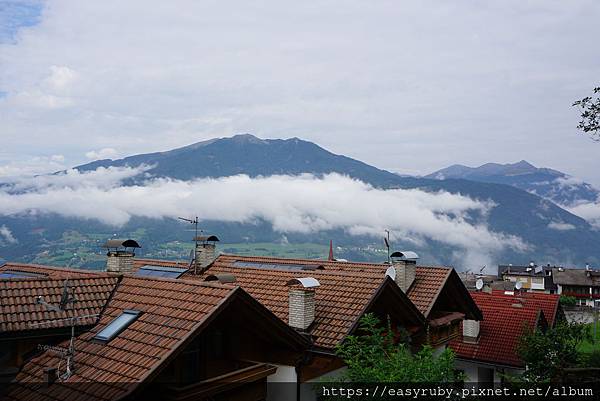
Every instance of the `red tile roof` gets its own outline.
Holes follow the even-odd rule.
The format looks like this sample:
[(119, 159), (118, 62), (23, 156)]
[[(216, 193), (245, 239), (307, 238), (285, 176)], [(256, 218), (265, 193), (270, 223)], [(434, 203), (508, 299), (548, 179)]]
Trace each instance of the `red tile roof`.
[(57, 267), (35, 264), (8, 262), (1, 266), (0, 267), (0, 272), (4, 272), (8, 271), (40, 274), (53, 279), (62, 279), (86, 276), (88, 277), (97, 276), (105, 276), (110, 274), (102, 271), (79, 269), (71, 268)]
[(480, 324), (480, 336), (477, 344), (464, 343), (461, 338), (452, 341), (450, 345), (455, 352), (458, 358), (473, 360), (494, 364), (518, 367), (523, 367), (523, 363), (518, 356), (517, 347), (520, 338), (523, 334), (526, 326), (533, 328), (540, 317), (552, 325), (557, 321), (559, 295), (525, 293), (521, 296), (505, 295), (503, 291), (494, 291), (493, 293), (479, 292), (473, 292), (471, 295), (483, 313), (483, 320)]
[[(91, 331), (79, 335), (75, 340), (76, 358), (76, 369), (74, 374), (64, 382), (40, 389), (46, 395), (60, 400), (81, 398), (86, 399), (113, 400), (123, 397), (138, 384), (144, 381), (176, 349), (218, 309), (237, 289), (233, 287), (216, 284), (202, 284), (177, 280), (143, 278), (124, 276), (99, 322)], [(60, 356), (48, 351), (32, 359), (17, 376), (17, 381), (20, 385), (10, 392), (9, 399), (22, 400), (34, 399), (39, 396), (28, 383), (42, 382), (43, 368), (59, 366)], [(109, 343), (101, 343), (93, 340), (94, 336), (126, 309), (140, 310), (143, 314)], [(75, 382), (97, 382), (92, 394), (86, 391), (86, 386), (68, 385)], [(67, 347), (69, 342), (62, 342), (61, 347)]]
[[(239, 285), (286, 323), (288, 322), (288, 288), (286, 284), (290, 279), (304, 277), (314, 277), (321, 283), (315, 293), (315, 322), (308, 328), (317, 346), (331, 349), (344, 338), (353, 329), (356, 322), (365, 311), (384, 282), (385, 276), (384, 271), (372, 269), (359, 269), (344, 271), (333, 271), (326, 268), (334, 262), (314, 260), (288, 259), (229, 255), (220, 255), (205, 273), (199, 277), (190, 272), (182, 276), (187, 279), (205, 279), (208, 275), (233, 274), (237, 280), (234, 284)], [(257, 263), (297, 264), (317, 266), (324, 266), (325, 270), (307, 270), (303, 271), (272, 268), (268, 269), (263, 268), (237, 267), (233, 264), (238, 261)], [(407, 299), (404, 313), (412, 316), (413, 322), (422, 321), (423, 317)]]
[(92, 325), (98, 320), (98, 316), (93, 316), (101, 313), (118, 282), (118, 278), (114, 276), (83, 276), (67, 280), (70, 287), (74, 289), (75, 303), (69, 304), (65, 311), (53, 311), (36, 302), (37, 296), (42, 296), (45, 302), (57, 306), (60, 302), (64, 286), (64, 280), (50, 279), (22, 279), (0, 280), (0, 298), (2, 302), (0, 306), (0, 335), (4, 336), (14, 332), (22, 332), (32, 330), (40, 330), (64, 327), (70, 327), (71, 323), (68, 318), (89, 316), (75, 321), (76, 326)]

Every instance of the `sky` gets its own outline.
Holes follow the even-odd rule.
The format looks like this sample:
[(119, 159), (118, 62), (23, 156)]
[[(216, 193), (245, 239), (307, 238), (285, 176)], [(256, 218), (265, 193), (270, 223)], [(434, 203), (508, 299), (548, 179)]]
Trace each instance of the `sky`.
[(571, 102), (591, 93), (592, 88), (600, 84), (600, 53), (595, 51), (600, 33), (600, 3), (596, 0), (551, 1), (498, 0), (494, 1), (313, 1), (309, 2), (249, 1), (230, 2), (186, 0), (175, 2), (151, 1), (0, 0), (0, 176), (51, 171), (92, 160), (170, 149), (210, 138), (250, 133), (262, 138), (304, 138), (331, 150), (395, 172), (423, 175), (455, 163), (474, 166), (487, 162), (513, 162), (524, 159), (536, 165), (555, 168), (600, 186), (599, 145), (576, 130), (579, 115)]

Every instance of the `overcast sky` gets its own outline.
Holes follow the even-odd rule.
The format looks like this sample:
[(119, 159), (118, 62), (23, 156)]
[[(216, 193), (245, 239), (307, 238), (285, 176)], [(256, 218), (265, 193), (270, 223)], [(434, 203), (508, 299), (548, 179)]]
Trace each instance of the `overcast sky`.
[(476, 165), (491, 161), (507, 163), (525, 159), (536, 165), (559, 169), (600, 186), (600, 145), (577, 132), (578, 112), (569, 105), (600, 84), (600, 2), (596, 0), (524, 1), (312, 1), (308, 2), (256, 1), (112, 1), (50, 0), (0, 1), (0, 175), (47, 171), (101, 157), (114, 157), (173, 148), (217, 136), (250, 133), (263, 138), (302, 137), (335, 152), (401, 173), (422, 174), (456, 163)]

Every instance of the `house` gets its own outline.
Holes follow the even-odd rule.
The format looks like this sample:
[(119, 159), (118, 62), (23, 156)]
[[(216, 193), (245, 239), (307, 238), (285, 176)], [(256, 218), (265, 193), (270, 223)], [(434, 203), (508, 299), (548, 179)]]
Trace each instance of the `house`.
[(456, 355), (456, 367), (464, 372), (468, 382), (489, 383), (497, 383), (502, 381), (502, 375), (520, 375), (525, 369), (523, 361), (519, 358), (517, 349), (519, 341), (526, 329), (553, 327), (563, 316), (557, 295), (529, 292), (494, 291), (489, 292), (472, 292), (471, 294), (483, 314), (483, 320), (479, 322), (465, 320), (462, 324), (462, 336), (453, 340), (450, 344)]
[(540, 266), (531, 261), (530, 264), (526, 266), (522, 265), (498, 265), (498, 279), (509, 282), (513, 284), (513, 288), (516, 283), (520, 283), (521, 290), (527, 291), (544, 292), (542, 293), (552, 294), (556, 293), (557, 289), (552, 276), (552, 272), (555, 267), (551, 267), (550, 265)]
[[(384, 319), (389, 316), (394, 326), (409, 331), (413, 347), (427, 343), (442, 349), (451, 339), (460, 335), (460, 321), (465, 318), (480, 319), (481, 313), (453, 269), (415, 266), (398, 261), (394, 264), (360, 263), (330, 260), (295, 259), (231, 255), (220, 255), (198, 274), (188, 271), (181, 276), (187, 279), (214, 280), (224, 277), (235, 282), (291, 326), (308, 334), (313, 338), (313, 346), (309, 351), (309, 361), (294, 378), (302, 383), (330, 376), (345, 365), (335, 354), (335, 346), (356, 329), (360, 317), (367, 312), (374, 312)], [(306, 314), (312, 318), (300, 325), (290, 317), (291, 303), (290, 296), (284, 286), (287, 281), (303, 277), (313, 278), (321, 284), (314, 289), (314, 312)], [(138, 259), (133, 263), (139, 268), (155, 265), (177, 267), (177, 262)]]
[(557, 293), (562, 295), (576, 297), (578, 305), (593, 307), (595, 302), (600, 299), (600, 271), (592, 269), (588, 265), (585, 269), (563, 268), (556, 268), (552, 269), (552, 273), (554, 282), (557, 287)]
[[(55, 343), (70, 336), (72, 326), (77, 334), (94, 326), (104, 306), (118, 282), (118, 278), (107, 274), (90, 274), (69, 269), (57, 269), (50, 275), (44, 272), (37, 266), (10, 263), (0, 267), (0, 352), (0, 377), (2, 381), (7, 382), (14, 378), (19, 368), (27, 358), (37, 352), (39, 346)], [(63, 309), (49, 310), (40, 301), (58, 304), (66, 289), (69, 296), (74, 296), (78, 301)], [(64, 279), (68, 276), (72, 277), (69, 281), (70, 286), (66, 287)]]
[[(65, 400), (118, 400), (122, 399), (201, 400), (267, 399), (267, 378), (278, 374), (278, 365), (297, 366), (302, 362), (305, 351), (310, 344), (310, 339), (288, 326), (238, 286), (211, 282), (193, 281), (152, 276), (113, 275), (117, 282), (107, 298), (102, 291), (88, 291), (75, 285), (103, 277), (108, 273), (87, 273), (88, 279), (69, 279), (70, 286), (75, 289), (75, 296), (99, 294), (94, 305), (101, 305), (99, 318), (88, 330), (75, 333), (72, 344), (66, 340), (31, 357), (23, 366), (3, 397), (9, 400), (37, 400), (42, 399)], [(59, 269), (42, 266), (26, 266), (27, 271), (48, 276), (40, 279), (35, 287), (26, 289), (29, 298), (38, 296), (37, 289), (49, 286), (54, 277), (63, 275)], [(53, 321), (53, 312), (35, 311), (41, 321)], [(20, 306), (22, 294), (14, 291), (9, 295), (11, 304)], [(10, 288), (24, 282), (8, 277), (2, 284)], [(56, 305), (57, 298), (47, 295), (48, 306)], [(89, 312), (72, 310), (72, 314)], [(9, 270), (3, 265), (0, 272)]]

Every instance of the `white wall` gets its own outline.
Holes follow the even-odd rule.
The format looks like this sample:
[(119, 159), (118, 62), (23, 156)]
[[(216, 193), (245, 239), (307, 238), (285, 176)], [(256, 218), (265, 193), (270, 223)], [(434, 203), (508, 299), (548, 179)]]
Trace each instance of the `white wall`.
[(267, 398), (268, 401), (291, 400), (296, 400), (296, 388), (297, 376), (294, 366), (278, 365), (273, 365), (277, 367), (277, 371), (273, 374), (267, 377), (267, 384), (268, 382), (267, 391), (268, 389)]

